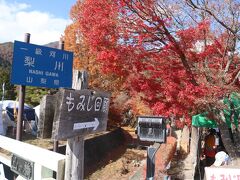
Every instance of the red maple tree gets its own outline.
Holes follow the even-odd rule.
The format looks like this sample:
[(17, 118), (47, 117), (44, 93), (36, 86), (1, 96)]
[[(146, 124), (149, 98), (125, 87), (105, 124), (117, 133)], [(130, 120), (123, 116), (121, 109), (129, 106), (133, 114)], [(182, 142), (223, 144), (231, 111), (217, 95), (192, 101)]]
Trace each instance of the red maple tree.
[[(141, 113), (138, 106), (142, 103), (150, 109), (153, 114), (158, 115), (172, 116), (176, 117), (178, 125), (190, 124), (192, 115), (203, 110), (210, 105), (216, 106), (218, 99), (234, 89), (239, 88), (239, 81), (236, 79), (239, 75), (239, 58), (236, 54), (231, 54), (231, 64), (229, 61), (231, 50), (228, 43), (231, 36), (227, 31), (216, 33), (216, 29), (212, 28), (211, 23), (211, 19), (207, 17), (193, 23), (182, 22), (174, 14), (177, 9), (172, 3), (170, 8), (166, 6), (159, 1), (151, 0), (140, 1), (136, 0), (86, 0), (84, 1), (78, 1), (74, 7), (78, 12), (74, 19), (79, 23), (78, 29), (82, 34), (89, 47), (89, 52), (96, 57), (96, 61), (100, 64), (102, 72), (106, 74), (114, 74), (121, 78), (122, 82), (121, 87), (119, 91), (127, 92), (130, 99), (125, 103), (131, 106), (136, 114)], [(180, 17), (184, 16), (179, 14)]]

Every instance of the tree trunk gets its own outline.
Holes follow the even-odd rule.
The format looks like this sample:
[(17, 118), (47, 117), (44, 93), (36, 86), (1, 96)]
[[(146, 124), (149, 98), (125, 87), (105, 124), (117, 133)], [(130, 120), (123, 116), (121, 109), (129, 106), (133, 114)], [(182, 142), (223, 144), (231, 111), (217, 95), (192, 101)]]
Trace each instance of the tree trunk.
[(222, 122), (223, 123), (218, 124), (219, 130), (220, 128), (221, 136), (222, 140), (225, 148), (229, 155), (231, 159), (231, 163), (229, 164), (236, 166), (240, 166), (240, 154), (239, 150), (240, 151), (238, 146), (239, 142), (238, 139), (235, 139), (235, 142), (237, 143), (232, 142), (232, 141), (229, 134), (229, 130), (226, 123)]
[(198, 128), (194, 126), (192, 126), (191, 131), (191, 137), (190, 150), (190, 154), (192, 158), (192, 163), (195, 164), (197, 160), (197, 156), (198, 146), (199, 139)]

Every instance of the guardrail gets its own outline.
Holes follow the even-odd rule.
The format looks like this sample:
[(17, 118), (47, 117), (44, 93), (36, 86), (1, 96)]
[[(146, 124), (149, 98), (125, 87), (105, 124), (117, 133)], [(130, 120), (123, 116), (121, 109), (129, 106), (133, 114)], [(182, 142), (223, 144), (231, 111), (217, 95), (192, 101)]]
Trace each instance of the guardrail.
[[(65, 156), (61, 154), (54, 152), (29, 144), (19, 141), (3, 136), (0, 135), (0, 148), (4, 149), (24, 159), (26, 159), (34, 163), (34, 170), (33, 174), (34, 176), (34, 180), (39, 180), (48, 179), (53, 177), (53, 171), (57, 172), (56, 173), (56, 179), (59, 180), (64, 180), (65, 164)], [(11, 167), (11, 158), (8, 156), (3, 155), (5, 154), (0, 154), (0, 163), (2, 163), (10, 167)]]

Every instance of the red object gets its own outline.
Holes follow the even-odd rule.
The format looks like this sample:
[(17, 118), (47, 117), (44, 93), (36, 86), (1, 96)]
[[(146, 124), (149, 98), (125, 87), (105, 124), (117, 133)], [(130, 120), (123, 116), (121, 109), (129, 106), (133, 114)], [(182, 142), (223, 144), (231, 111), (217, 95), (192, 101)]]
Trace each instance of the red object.
[[(96, 57), (96, 62), (100, 63), (101, 68), (103, 73), (106, 73), (113, 77), (118, 77), (124, 84), (120, 85), (120, 89), (126, 91), (130, 98), (129, 102), (136, 113), (139, 109), (135, 99), (139, 99), (153, 111), (155, 115), (162, 115), (167, 116), (174, 115), (177, 119), (176, 125), (182, 128), (184, 124), (191, 125), (191, 116), (199, 109), (199, 105), (206, 104), (205, 99), (211, 102), (217, 102), (219, 97), (221, 97), (229, 90), (223, 84), (227, 81), (231, 82), (239, 71), (238, 66), (233, 66), (239, 62), (239, 57), (235, 55), (226, 76), (229, 79), (222, 78), (222, 68), (227, 62), (223, 55), (227, 54), (225, 45), (228, 38), (226, 34), (213, 33), (211, 27), (211, 22), (207, 21), (203, 21), (191, 27), (186, 25), (182, 30), (177, 29), (172, 19), (165, 16), (156, 14), (156, 1), (149, 0), (133, 2), (129, 0), (112, 0), (108, 1), (104, 0), (88, 0), (84, 1), (78, 1), (74, 8), (79, 10), (74, 20), (79, 22), (79, 31), (86, 41), (89, 46), (92, 55)], [(206, 47), (204, 44), (207, 36)], [(185, 117), (181, 119), (178, 117)]]
[[(177, 143), (176, 138), (170, 136), (168, 137), (167, 138), (167, 142), (163, 144), (161, 144), (159, 149), (158, 150), (155, 155), (155, 176), (158, 177), (159, 173), (164, 173), (166, 172), (166, 168), (168, 164), (171, 160), (173, 157), (176, 150), (176, 147)], [(146, 164), (144, 167), (144, 172), (143, 177), (146, 177)]]
[(210, 134), (208, 135), (207, 135), (205, 139), (205, 143), (204, 154), (209, 157), (215, 157), (216, 152), (215, 143), (215, 136), (211, 134)]

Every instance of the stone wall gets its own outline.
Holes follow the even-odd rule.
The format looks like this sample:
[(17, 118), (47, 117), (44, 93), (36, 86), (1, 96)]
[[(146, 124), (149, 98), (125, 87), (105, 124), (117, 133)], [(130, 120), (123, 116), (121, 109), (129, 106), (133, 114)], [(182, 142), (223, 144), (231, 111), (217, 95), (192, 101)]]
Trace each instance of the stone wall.
[[(84, 149), (84, 165), (85, 167), (90, 165), (95, 164), (99, 162), (106, 157), (108, 153), (112, 151), (113, 149), (117, 148), (122, 145), (125, 141), (123, 130), (120, 128), (119, 128), (115, 130), (114, 131), (102, 133), (99, 135), (89, 136), (86, 140), (85, 138)], [(59, 149), (59, 153), (64, 154), (65, 154), (66, 150), (66, 146), (60, 146)]]
[(40, 138), (51, 138), (52, 134), (53, 121), (54, 117), (54, 111), (55, 101), (55, 96), (53, 95), (46, 95), (41, 99), (40, 106), (40, 113), (38, 123), (38, 131), (37, 136)]

